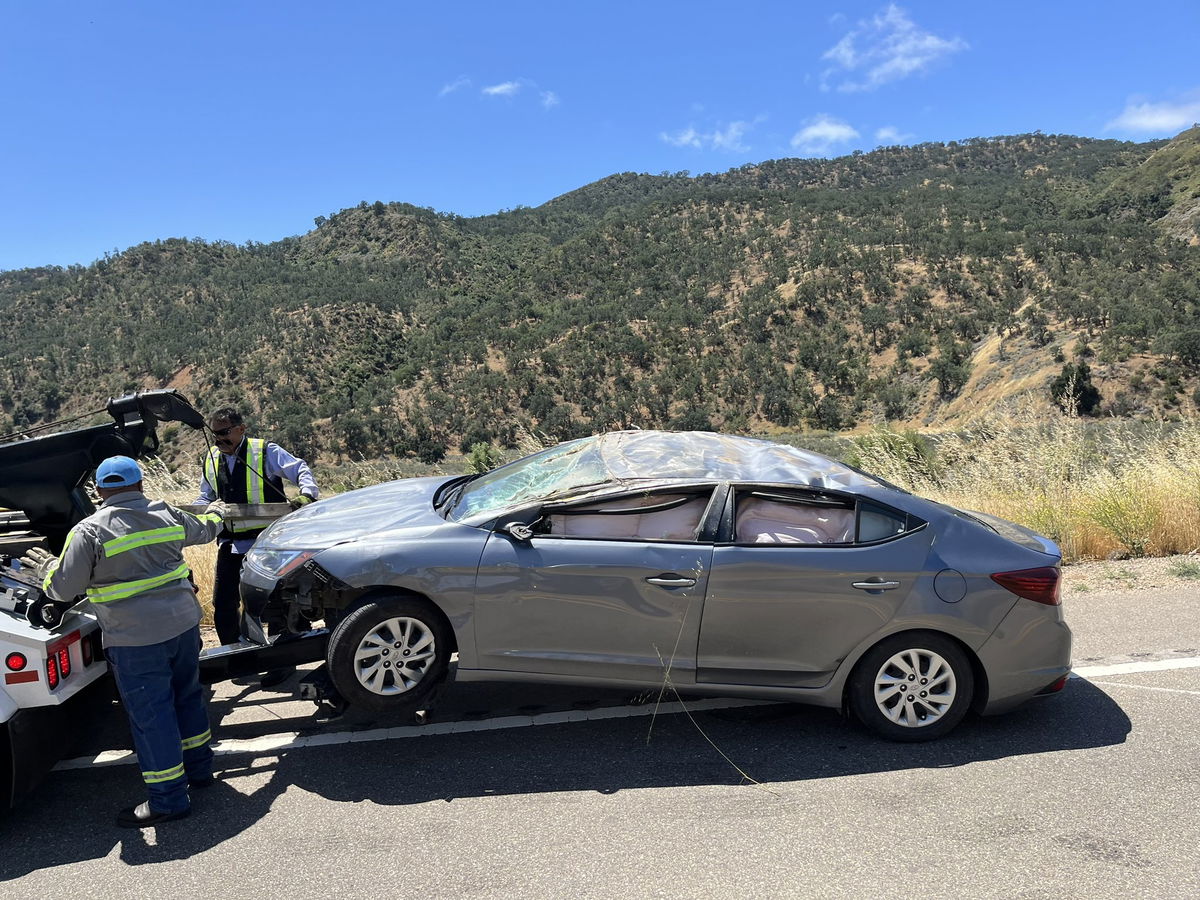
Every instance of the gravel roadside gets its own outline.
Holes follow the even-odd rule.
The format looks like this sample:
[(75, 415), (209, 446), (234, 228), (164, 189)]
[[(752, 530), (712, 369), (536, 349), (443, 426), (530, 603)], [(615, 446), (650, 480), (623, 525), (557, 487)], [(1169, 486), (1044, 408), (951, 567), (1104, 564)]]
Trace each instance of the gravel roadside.
[(1165, 588), (1184, 590), (1190, 587), (1200, 593), (1200, 554), (1194, 553), (1180, 556), (1075, 562), (1063, 567), (1063, 595), (1093, 594), (1097, 595), (1116, 594), (1134, 589)]

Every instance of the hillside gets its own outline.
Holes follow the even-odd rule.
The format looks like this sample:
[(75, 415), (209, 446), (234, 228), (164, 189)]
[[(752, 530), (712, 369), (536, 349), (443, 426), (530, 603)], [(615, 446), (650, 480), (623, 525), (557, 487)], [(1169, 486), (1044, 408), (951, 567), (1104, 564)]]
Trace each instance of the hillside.
[(91, 265), (0, 272), (0, 313), (11, 326), (0, 352), (0, 432), (98, 406), (106, 396), (133, 389), (176, 385), (204, 409), (229, 401), (245, 404), (263, 430), (312, 457), (406, 455), (434, 461), (447, 449), (486, 440), (510, 446), (525, 427), (561, 438), (617, 426), (709, 428), (748, 432), (846, 429), (876, 421), (947, 424), (1025, 390), (1045, 396), (1065, 363), (1086, 362), (1101, 397), (1095, 412), (1149, 417), (1195, 411), (1200, 360), (1200, 128), (1171, 140), (1141, 144), (1037, 134), (889, 148), (832, 160), (776, 160), (717, 174), (617, 174), (535, 207), (468, 219), (398, 203), (365, 203), (316, 220), (314, 231), (282, 242), (240, 245), (173, 239), (142, 244)]

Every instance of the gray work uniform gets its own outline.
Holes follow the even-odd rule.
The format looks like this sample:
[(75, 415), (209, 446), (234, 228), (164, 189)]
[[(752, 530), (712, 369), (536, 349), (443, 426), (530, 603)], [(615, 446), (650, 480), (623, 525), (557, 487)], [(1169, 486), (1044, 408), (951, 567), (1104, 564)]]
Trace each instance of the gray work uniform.
[(182, 552), (184, 546), (212, 542), (223, 527), (221, 517), (208, 514), (197, 516), (178, 510), (162, 501), (151, 500), (139, 491), (128, 491), (110, 496), (96, 512), (76, 525), (68, 535), (63, 551), (47, 572), (42, 587), (48, 595), (63, 602), (85, 595), (101, 626), (105, 647), (152, 645), (178, 636), (201, 622), (201, 611)]

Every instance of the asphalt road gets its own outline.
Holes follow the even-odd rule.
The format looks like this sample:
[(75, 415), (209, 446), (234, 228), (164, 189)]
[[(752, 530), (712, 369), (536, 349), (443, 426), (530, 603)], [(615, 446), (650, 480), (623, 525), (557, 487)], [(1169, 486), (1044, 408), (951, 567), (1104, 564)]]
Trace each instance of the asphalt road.
[(1128, 583), (1067, 595), (1065, 610), (1076, 636), (1075, 659), (1088, 678), (1074, 678), (1062, 693), (999, 718), (969, 719), (948, 738), (928, 745), (882, 743), (830, 711), (789, 705), (740, 706), (651, 715), (652, 706), (629, 706), (626, 694), (469, 685), (450, 687), (432, 722), (422, 729), (357, 713), (317, 722), (311, 705), (249, 685), (221, 685), (211, 706), (221, 740), (220, 782), (195, 796), (193, 817), (140, 833), (114, 828), (115, 811), (142, 796), (137, 768), (118, 758), (102, 766), (88, 762), (99, 752), (129, 745), (119, 714), (93, 734), (74, 767), (53, 773), (32, 800), (0, 824), (0, 897), (327, 897), (331, 896), (512, 897), (1200, 897), (1200, 667), (1187, 664), (1200, 656), (1200, 584), (1178, 581), (1150, 590)]

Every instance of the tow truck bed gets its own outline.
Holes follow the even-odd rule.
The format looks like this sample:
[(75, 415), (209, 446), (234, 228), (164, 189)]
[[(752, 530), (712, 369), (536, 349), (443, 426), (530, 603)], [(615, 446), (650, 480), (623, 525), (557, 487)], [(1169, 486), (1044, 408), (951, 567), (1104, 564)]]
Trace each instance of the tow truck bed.
[[(75, 741), (111, 703), (114, 693), (101, 646), (99, 626), (92, 615), (69, 612), (56, 630), (34, 629), (20, 614), (0, 608), (0, 632), (3, 636), (4, 660), (3, 690), (0, 696), (0, 810), (22, 800), (58, 760), (68, 753)], [(13, 593), (16, 583), (7, 567), (0, 567), (0, 596)]]
[[(116, 453), (137, 458), (158, 449), (157, 424), (161, 419), (203, 428), (204, 417), (176, 390), (149, 391), (109, 400), (105, 408), (113, 422), (46, 434), (49, 426), (0, 438), (0, 656), (4, 657), (0, 690), (0, 812), (31, 792), (43, 775), (71, 749), (72, 737), (84, 731), (91, 715), (110, 706), (115, 693), (101, 647), (99, 626), (94, 617), (51, 601), (20, 567), (18, 557), (34, 545), (59, 553), (71, 528), (95, 510), (86, 487), (97, 464)], [(203, 652), (200, 675), (206, 683), (323, 659), (328, 638), (326, 630), (305, 632), (272, 642), (258, 628), (248, 641)], [(235, 507), (234, 516), (249, 524), (266, 524), (289, 511), (286, 503)]]

